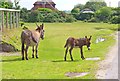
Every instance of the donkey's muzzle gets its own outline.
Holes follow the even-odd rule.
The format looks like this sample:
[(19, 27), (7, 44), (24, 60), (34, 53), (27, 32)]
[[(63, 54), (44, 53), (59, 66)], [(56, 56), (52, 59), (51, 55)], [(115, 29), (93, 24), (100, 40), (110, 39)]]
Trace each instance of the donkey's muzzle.
[(88, 47), (88, 50), (90, 50), (90, 47)]
[(45, 37), (40, 38), (43, 40), (44, 38)]

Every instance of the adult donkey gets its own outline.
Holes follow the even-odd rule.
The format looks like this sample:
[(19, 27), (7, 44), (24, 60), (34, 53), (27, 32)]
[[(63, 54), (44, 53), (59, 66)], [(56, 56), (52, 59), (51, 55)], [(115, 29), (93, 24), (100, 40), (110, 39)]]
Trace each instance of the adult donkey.
[[(29, 46), (32, 46), (32, 52), (33, 50), (32, 57), (33, 59), (34, 57), (34, 47), (35, 45), (36, 57), (37, 59), (38, 57), (37, 51), (39, 40), (40, 42), (40, 38), (43, 39), (44, 39), (44, 32), (43, 27), (44, 29), (44, 24), (40, 25), (40, 26), (36, 24), (37, 28), (36, 29), (32, 31), (28, 29), (23, 30), (21, 34), (21, 38), (22, 48), (22, 60), (24, 60), (24, 54), (25, 52), (25, 56), (26, 60), (28, 60), (28, 56), (27, 53)], [(26, 44), (26, 49), (25, 47)]]
[[(89, 51), (90, 49), (90, 43), (91, 45), (90, 41), (92, 36), (89, 37), (91, 38), (87, 38), (87, 36), (84, 37), (86, 38), (82, 38), (76, 39), (72, 37), (70, 37), (68, 38), (64, 47), (65, 48), (66, 48), (64, 60), (66, 61), (66, 58), (68, 50), (69, 49), (70, 56), (72, 61), (73, 61), (72, 53), (71, 53), (74, 47), (79, 47), (81, 52), (81, 57), (83, 61), (85, 59), (83, 53), (83, 46), (86, 45)], [(70, 46), (70, 50), (69, 48)]]

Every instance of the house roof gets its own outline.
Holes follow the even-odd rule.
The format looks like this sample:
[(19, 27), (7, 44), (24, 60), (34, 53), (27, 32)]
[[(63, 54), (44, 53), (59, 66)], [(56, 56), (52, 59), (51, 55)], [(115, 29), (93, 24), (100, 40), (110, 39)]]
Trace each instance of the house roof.
[(86, 8), (82, 10), (81, 9), (81, 13), (94, 13), (94, 11), (90, 10), (92, 9)]
[(54, 2), (51, 0), (37, 0), (39, 3), (39, 1), (42, 2)]
[(34, 4), (34, 5), (37, 4), (56, 4), (51, 0), (37, 0)]

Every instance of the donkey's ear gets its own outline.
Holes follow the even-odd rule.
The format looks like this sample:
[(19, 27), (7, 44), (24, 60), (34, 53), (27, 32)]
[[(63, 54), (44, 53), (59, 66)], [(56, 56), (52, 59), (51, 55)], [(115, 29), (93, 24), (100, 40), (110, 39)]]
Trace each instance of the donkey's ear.
[(40, 28), (43, 29), (43, 26)]
[(84, 37), (87, 38), (87, 36)]
[(43, 22), (42, 25), (43, 26), (44, 26)]
[(90, 36), (89, 40), (91, 40), (92, 36)]
[(41, 29), (43, 29), (44, 25), (42, 22)]
[(35, 23), (37, 27), (39, 27), (37, 23)]

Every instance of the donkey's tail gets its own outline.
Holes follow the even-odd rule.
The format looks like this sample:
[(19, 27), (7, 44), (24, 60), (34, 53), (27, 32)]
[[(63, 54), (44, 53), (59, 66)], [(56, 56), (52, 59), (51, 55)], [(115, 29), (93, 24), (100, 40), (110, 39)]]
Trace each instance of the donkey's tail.
[(66, 43), (64, 46), (64, 48), (66, 48), (68, 44), (67, 40)]
[(21, 49), (23, 55), (24, 53), (24, 43), (22, 41), (22, 46)]
[(21, 44), (22, 42), (21, 51), (23, 55), (24, 53), (24, 45), (25, 41), (24, 43), (25, 39), (24, 41), (25, 36), (24, 38), (24, 32), (22, 30), (21, 37)]

